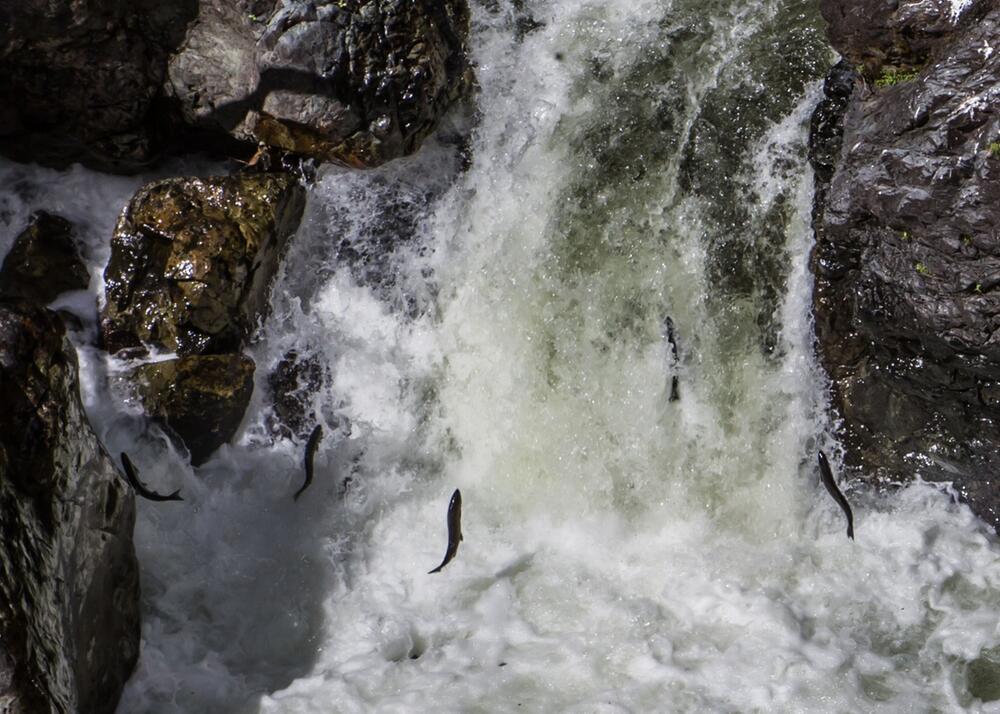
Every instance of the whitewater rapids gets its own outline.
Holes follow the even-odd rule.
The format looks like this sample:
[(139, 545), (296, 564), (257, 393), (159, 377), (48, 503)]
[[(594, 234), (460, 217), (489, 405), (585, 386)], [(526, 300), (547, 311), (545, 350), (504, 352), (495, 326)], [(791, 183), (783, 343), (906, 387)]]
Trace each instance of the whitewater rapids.
[[(184, 490), (184, 504), (138, 503), (136, 545), (142, 570), (142, 653), (119, 712), (297, 714), (339, 712), (893, 712), (1000, 711), (1000, 549), (994, 536), (944, 490), (917, 482), (887, 496), (852, 490), (858, 540), (847, 540), (842, 513), (818, 483), (815, 451), (836, 455), (823, 374), (814, 360), (809, 264), (812, 176), (805, 156), (808, 121), (831, 57), (814, 4), (792, 0), (620, 0), (474, 3), (473, 52), (479, 91), (416, 156), (367, 173), (325, 168), (309, 191), (307, 211), (274, 288), (271, 310), (250, 352), (257, 365), (255, 396), (237, 439), (197, 471), (114, 385), (122, 365), (97, 350), (94, 311), (114, 220), (141, 180), (0, 164), (0, 215), (14, 236), (33, 208), (47, 208), (81, 224), (93, 277), (91, 290), (59, 300), (84, 320), (77, 333), (87, 408), (111, 454), (127, 449), (159, 491)], [(322, 386), (308, 401), (326, 435), (317, 453), (315, 482), (296, 503), (304, 441), (275, 435), (266, 376), (290, 349), (322, 365)], [(453, 563), (433, 576), (446, 546), (445, 512), (453, 489), (462, 490), (464, 540)], [(215, 165), (177, 163), (163, 172), (217, 172)], [(664, 337), (667, 317), (676, 325), (679, 360)], [(676, 374), (681, 399), (667, 399)]]

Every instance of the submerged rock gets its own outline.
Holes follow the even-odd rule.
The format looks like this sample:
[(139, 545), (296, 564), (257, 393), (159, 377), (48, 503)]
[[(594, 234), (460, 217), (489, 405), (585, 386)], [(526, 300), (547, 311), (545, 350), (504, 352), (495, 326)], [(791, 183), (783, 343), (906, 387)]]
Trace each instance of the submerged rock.
[(465, 0), (418, 2), (410, 0), (339, 0), (335, 2), (279, 3), (274, 0), (235, 3), (222, 0), (203, 0), (183, 48), (170, 61), (166, 92), (177, 101), (187, 122), (202, 129), (227, 131), (238, 138), (258, 141), (303, 155), (359, 167), (375, 166), (414, 151), (469, 83), (464, 49), (470, 17)]
[(112, 239), (112, 255), (105, 271), (106, 301), (102, 316), (102, 331), (108, 352), (148, 345), (183, 355), (236, 352), (265, 311), (269, 291), (285, 241), (298, 225), (304, 205), (304, 192), (293, 177), (286, 174), (243, 174), (238, 176), (206, 179), (180, 178), (156, 182), (141, 188), (124, 211)]
[(268, 385), (271, 391), (273, 412), (277, 421), (272, 427), (277, 433), (302, 439), (308, 435), (316, 421), (315, 411), (309, 406), (312, 398), (322, 385), (324, 374), (323, 366), (315, 355), (301, 357), (296, 350), (289, 350), (268, 376)]
[[(814, 302), (820, 357), (832, 380), (833, 404), (840, 416), (849, 465), (861, 466), (866, 477), (907, 480), (917, 473), (928, 479), (952, 481), (974, 510), (990, 523), (1000, 527), (1000, 493), (992, 483), (1000, 464), (1000, 173), (1000, 9), (990, 2), (971, 2), (957, 18), (949, 1), (891, 5), (894, 18), (917, 10), (937, 13), (935, 22), (913, 28), (908, 62), (927, 62), (914, 75), (887, 74), (850, 85), (849, 101), (841, 101), (843, 141), (836, 137), (836, 121), (815, 121), (814, 126), (834, 127), (833, 138), (814, 132), (814, 164), (831, 163), (827, 172), (818, 165), (813, 266), (816, 277)], [(892, 58), (884, 39), (873, 39), (858, 18), (862, 3), (824, 1), (835, 46), (848, 57)], [(835, 148), (833, 163), (821, 154)]]
[(159, 421), (185, 444), (190, 453), (192, 464), (200, 465), (221, 445), (228, 442), (236, 432), (244, 416), (253, 391), (254, 362), (250, 358), (240, 354), (192, 356), (142, 365), (130, 375), (136, 391), (148, 414)]
[(137, 658), (139, 650), (139, 579), (132, 539), (135, 500), (91, 429), (80, 400), (75, 352), (57, 315), (25, 302), (4, 300), (0, 302), (0, 533), (4, 542), (0, 552), (0, 710), (14, 714), (34, 714), (40, 712), (112, 714)]
[(60, 217), (40, 210), (32, 216), (29, 226), (19, 235), (0, 269), (0, 296), (22, 298), (43, 305), (50, 303), (60, 294), (67, 291), (87, 289), (89, 282), (89, 274), (80, 255), (79, 245), (75, 242), (72, 224)]

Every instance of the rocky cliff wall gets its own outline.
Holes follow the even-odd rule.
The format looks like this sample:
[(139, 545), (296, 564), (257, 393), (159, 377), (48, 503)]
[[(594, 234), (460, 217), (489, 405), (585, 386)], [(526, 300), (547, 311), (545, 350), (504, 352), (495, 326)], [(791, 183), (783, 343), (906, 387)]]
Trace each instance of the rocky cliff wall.
[(993, 479), (1000, 466), (1000, 158), (1000, 6), (991, 0), (870, 3), (857, 0), (822, 0), (832, 43), (845, 59), (827, 77), (826, 95), (813, 120), (812, 155), (817, 181), (813, 267), (816, 278), (814, 300), (819, 356), (831, 379), (833, 400), (849, 462), (859, 476), (884, 482), (913, 478), (953, 482), (963, 498), (988, 522), (1000, 527), (1000, 481)]

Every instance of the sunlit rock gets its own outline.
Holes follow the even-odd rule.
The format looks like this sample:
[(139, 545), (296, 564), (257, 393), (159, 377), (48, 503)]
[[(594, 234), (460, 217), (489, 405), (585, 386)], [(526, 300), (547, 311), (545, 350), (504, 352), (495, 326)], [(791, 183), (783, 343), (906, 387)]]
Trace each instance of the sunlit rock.
[(0, 301), (0, 532), (4, 541), (0, 553), (0, 710), (14, 714), (45, 712), (114, 713), (124, 683), (133, 669), (139, 650), (139, 580), (132, 538), (135, 515), (134, 498), (90, 427), (80, 400), (75, 351), (66, 338), (63, 325), (55, 314), (24, 302)]
[[(869, 477), (911, 478), (916, 472), (929, 479), (952, 481), (977, 513), (1000, 527), (1000, 499), (990, 477), (1000, 468), (1000, 280), (1000, 100), (996, 90), (1000, 64), (1000, 9), (988, 2), (920, 3), (950, 29), (936, 32), (922, 25), (921, 66), (909, 74), (883, 70), (851, 84), (850, 100), (843, 105), (842, 140), (832, 173), (817, 164), (816, 247), (814, 251), (816, 327), (822, 361), (832, 379), (834, 407), (842, 418), (849, 463), (861, 466)], [(830, 33), (841, 52), (858, 55), (868, 35), (852, 34), (858, 12), (856, 8), (834, 22)]]
[(81, 258), (79, 246), (74, 237), (72, 224), (60, 217), (40, 210), (32, 218), (28, 227), (19, 235), (0, 269), (0, 295), (7, 297), (18, 297), (44, 305), (50, 303), (62, 292), (87, 289), (89, 282), (89, 274)]
[(253, 391), (254, 362), (250, 358), (240, 354), (192, 356), (142, 365), (131, 374), (135, 389), (147, 412), (181, 440), (190, 452), (192, 464), (198, 465), (204, 462), (217, 448), (231, 439), (242, 421)]
[(304, 204), (304, 190), (287, 174), (259, 174), (207, 179), (181, 178), (152, 183), (139, 190), (123, 213), (113, 237), (111, 258), (105, 272), (106, 302), (102, 316), (102, 329), (107, 349), (111, 352), (148, 345), (183, 355), (236, 352), (265, 310), (269, 290), (285, 241), (298, 225)]
[(170, 60), (166, 92), (176, 99), (187, 123), (209, 130), (226, 130), (238, 138), (262, 142), (300, 154), (360, 167), (373, 166), (414, 151), (469, 83), (464, 47), (470, 18), (465, 0), (424, 3), (407, 0), (276, 3), (272, 0), (238, 3), (204, 0), (183, 49)]

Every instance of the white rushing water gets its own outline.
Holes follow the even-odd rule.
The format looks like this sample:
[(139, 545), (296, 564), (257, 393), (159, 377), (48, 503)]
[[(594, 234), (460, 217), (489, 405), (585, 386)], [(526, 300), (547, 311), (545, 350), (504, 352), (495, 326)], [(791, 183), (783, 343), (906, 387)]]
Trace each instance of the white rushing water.
[[(838, 453), (813, 352), (808, 262), (812, 179), (804, 154), (808, 122), (828, 62), (817, 12), (810, 3), (673, 0), (475, 4), (473, 49), (480, 87), (472, 120), (457, 116), (416, 156), (364, 174), (328, 167), (309, 191), (309, 205), (275, 286), (271, 312), (250, 352), (257, 364), (256, 391), (239, 436), (197, 471), (107, 380), (124, 367), (95, 350), (93, 306), (115, 217), (140, 181), (0, 165), (0, 216), (13, 232), (36, 206), (62, 213), (82, 225), (94, 276), (91, 293), (67, 297), (86, 320), (78, 338), (88, 409), (111, 454), (127, 449), (159, 490), (184, 489), (183, 504), (139, 502), (136, 544), (142, 568), (144, 622), (141, 658), (118, 711), (131, 712), (747, 712), (1000, 711), (1000, 548), (982, 524), (940, 490), (918, 482), (886, 496), (853, 490), (857, 541), (845, 538), (843, 514), (817, 483), (815, 450)], [(297, 503), (304, 439), (276, 436), (266, 377), (289, 350), (318, 365), (321, 384), (306, 406), (324, 427), (315, 482)], [(453, 489), (462, 489), (464, 541), (450, 566), (430, 576), (446, 549), (445, 512)], [(467, 166), (454, 141), (472, 123)], [(676, 327), (679, 361), (664, 337), (668, 316)], [(205, 166), (171, 166), (165, 173), (213, 170)], [(668, 399), (675, 374), (681, 399)]]

